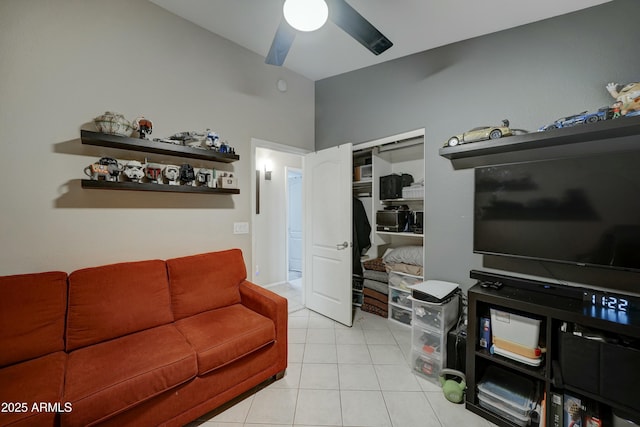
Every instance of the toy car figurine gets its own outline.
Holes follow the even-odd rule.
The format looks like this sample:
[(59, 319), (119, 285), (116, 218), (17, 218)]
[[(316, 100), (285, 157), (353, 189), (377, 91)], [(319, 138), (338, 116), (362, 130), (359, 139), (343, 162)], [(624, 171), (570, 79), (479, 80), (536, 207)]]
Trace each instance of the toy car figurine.
[(509, 126), (509, 120), (504, 119), (502, 126), (485, 126), (473, 128), (469, 131), (459, 135), (452, 136), (444, 145), (444, 147), (451, 147), (462, 144), (484, 140), (495, 139), (502, 138), (500, 137), (515, 135), (516, 132), (523, 133), (527, 131), (511, 129)]
[(585, 111), (578, 114), (561, 118), (551, 124), (541, 127), (538, 131), (544, 131), (553, 129), (562, 128), (578, 125), (578, 124), (593, 123), (603, 120), (607, 120), (613, 117), (613, 111), (611, 107), (602, 107), (592, 114)]

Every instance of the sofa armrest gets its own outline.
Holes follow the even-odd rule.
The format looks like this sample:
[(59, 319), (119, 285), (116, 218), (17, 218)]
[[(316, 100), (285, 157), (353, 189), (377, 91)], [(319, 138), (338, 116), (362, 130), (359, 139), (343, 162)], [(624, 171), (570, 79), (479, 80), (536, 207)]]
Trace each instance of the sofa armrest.
[(240, 285), (240, 289), (241, 301), (243, 305), (260, 314), (271, 319), (276, 325), (276, 331), (278, 339), (282, 339), (279, 333), (284, 332), (286, 338), (287, 333), (288, 311), (288, 303), (287, 299), (249, 281), (245, 280)]
[(241, 303), (246, 307), (272, 320), (275, 326), (276, 340), (273, 349), (277, 358), (274, 366), (280, 376), (287, 367), (288, 361), (288, 303), (287, 299), (253, 283), (246, 280), (239, 285), (241, 299)]

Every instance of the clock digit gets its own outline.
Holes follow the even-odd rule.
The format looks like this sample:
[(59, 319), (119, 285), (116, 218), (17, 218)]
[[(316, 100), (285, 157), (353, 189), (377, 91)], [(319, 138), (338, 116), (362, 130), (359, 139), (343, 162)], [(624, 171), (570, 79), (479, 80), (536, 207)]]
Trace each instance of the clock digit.
[(611, 295), (608, 299), (608, 303), (607, 307), (610, 309), (616, 310), (618, 305), (618, 300), (616, 297), (612, 296)]
[(621, 311), (626, 312), (627, 310), (628, 304), (628, 300), (624, 299), (620, 299), (619, 302), (618, 306), (618, 310)]

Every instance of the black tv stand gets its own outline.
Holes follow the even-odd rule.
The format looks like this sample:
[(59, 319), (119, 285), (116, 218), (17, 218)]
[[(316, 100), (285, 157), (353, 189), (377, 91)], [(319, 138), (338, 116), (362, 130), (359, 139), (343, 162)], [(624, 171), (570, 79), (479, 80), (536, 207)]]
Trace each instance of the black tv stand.
[(471, 270), (470, 277), (481, 282), (490, 283), (499, 283), (503, 285), (515, 287), (540, 292), (551, 294), (556, 296), (560, 295), (566, 297), (582, 300), (584, 292), (582, 288), (550, 283), (524, 278), (494, 273), (485, 272), (477, 270)]
[[(551, 397), (553, 393), (561, 395), (567, 393), (598, 403), (603, 420), (610, 420), (614, 412), (640, 424), (640, 402), (635, 391), (640, 381), (640, 349), (628, 345), (632, 341), (640, 342), (640, 312), (629, 312), (619, 317), (588, 308), (582, 300), (582, 288), (568, 289), (564, 286), (504, 275), (472, 270), (471, 277), (479, 281), (504, 283), (500, 289), (475, 285), (468, 292), (468, 321), (466, 358), (467, 390), (465, 401), (466, 408), (500, 426), (516, 426), (512, 422), (480, 406), (476, 387), (489, 366), (495, 366), (533, 380), (540, 390), (540, 396), (546, 395), (547, 419), (546, 425), (551, 427)], [(480, 317), (489, 317), (491, 307), (540, 320), (540, 345), (547, 349), (540, 367), (534, 367), (494, 354), (479, 346)], [(564, 324), (586, 327), (606, 334), (610, 337), (625, 337), (624, 343), (614, 344), (589, 340), (561, 330)]]

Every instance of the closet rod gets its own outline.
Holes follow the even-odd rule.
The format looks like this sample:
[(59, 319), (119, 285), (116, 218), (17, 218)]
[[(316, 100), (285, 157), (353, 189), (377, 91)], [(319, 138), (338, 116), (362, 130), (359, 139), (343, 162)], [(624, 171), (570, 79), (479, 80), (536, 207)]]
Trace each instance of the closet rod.
[(384, 144), (378, 147), (378, 152), (385, 152), (409, 147), (422, 144), (424, 143), (424, 137), (419, 137), (415, 138), (398, 141), (396, 141)]

